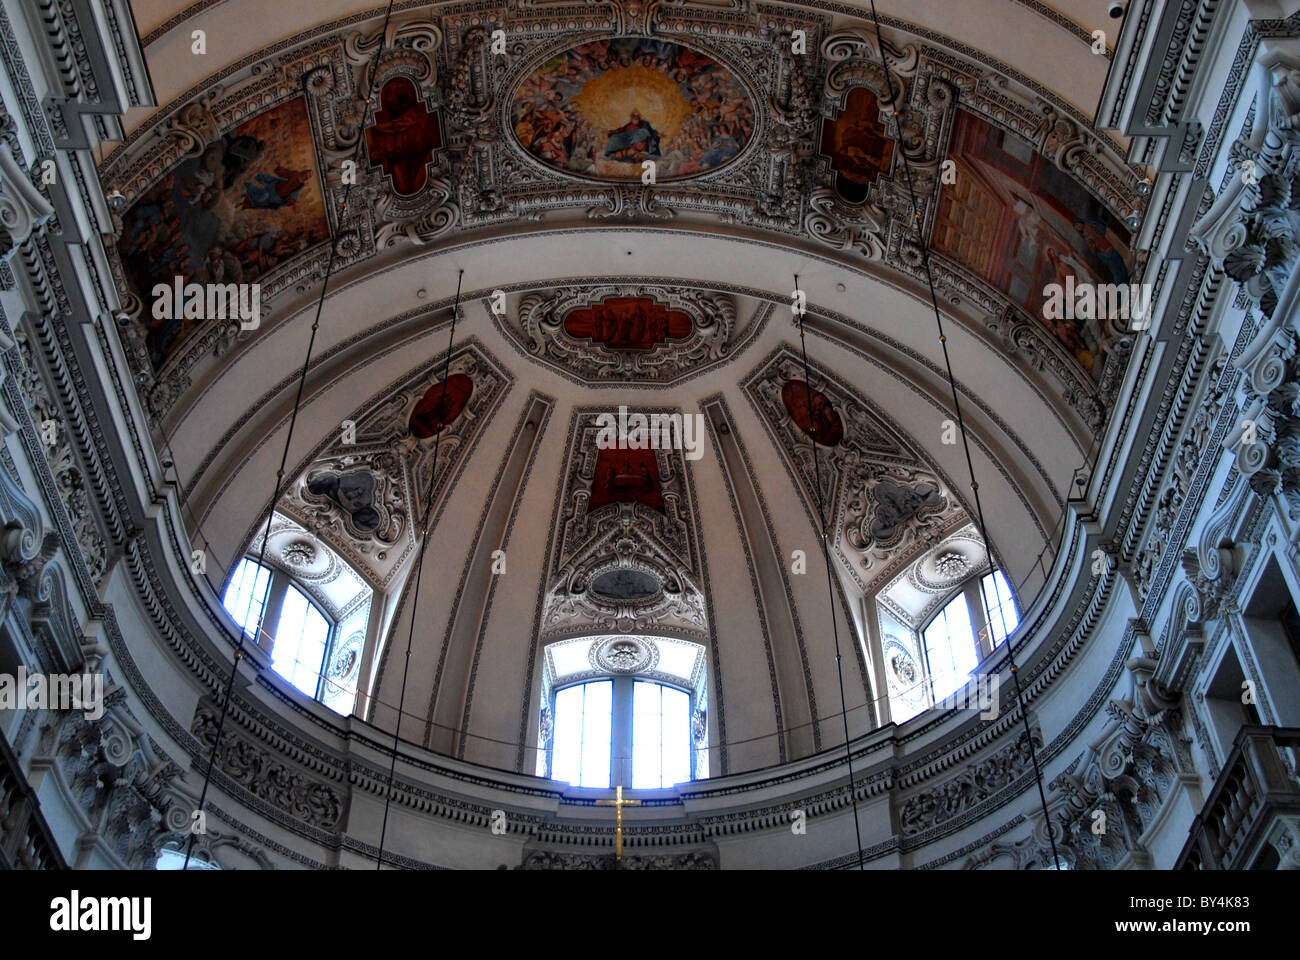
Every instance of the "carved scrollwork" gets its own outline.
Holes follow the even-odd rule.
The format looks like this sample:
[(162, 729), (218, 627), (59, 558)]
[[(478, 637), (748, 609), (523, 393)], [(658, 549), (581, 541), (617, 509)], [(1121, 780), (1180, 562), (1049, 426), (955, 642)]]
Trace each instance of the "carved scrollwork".
[[(495, 362), (471, 339), (457, 347), (449, 363), (432, 357), (421, 371), (388, 388), (351, 416), (356, 434), (348, 444), (341, 435), (322, 445), (302, 467), (283, 498), (280, 509), (380, 584), (389, 580), (415, 543), (413, 504), (427, 503), (429, 485), (444, 486), (501, 398), (508, 379)], [(446, 422), (437, 419), (437, 401), (445, 367), (448, 381)], [(437, 477), (433, 477), (435, 431), (438, 435)]]
[[(681, 450), (655, 450), (654, 490), (662, 500), (662, 509), (629, 497), (591, 507), (595, 495), (621, 490), (618, 476), (598, 477), (597, 413), (579, 412), (570, 449), (556, 547), (547, 578), (549, 584), (543, 606), (542, 629), (548, 637), (591, 632), (625, 633), (666, 631), (696, 638), (706, 636), (709, 627), (702, 575), (699, 570), (697, 537), (691, 517), (685, 460)], [(607, 574), (630, 572), (636, 589), (601, 590)]]
[[(517, 312), (517, 328), (509, 330), (534, 357), (569, 372), (588, 382), (614, 381), (667, 383), (725, 358), (733, 342), (737, 311), (732, 297), (658, 285), (624, 284), (559, 288), (551, 294), (535, 293), (522, 297)], [(565, 320), (577, 311), (598, 315), (596, 335), (576, 336), (566, 330)], [(689, 318), (689, 333), (669, 336), (668, 317), (674, 312)], [(634, 335), (650, 346), (633, 351), (617, 348), (618, 338)], [(610, 299), (622, 306), (607, 317), (601, 313)]]
[(809, 197), (809, 208), (804, 220), (804, 228), (812, 237), (836, 249), (851, 249), (860, 253), (869, 260), (878, 261), (885, 257), (887, 250), (888, 213), (871, 203), (855, 206), (844, 204), (833, 189), (824, 186), (814, 188)]
[(28, 178), (6, 144), (0, 143), (0, 264), (11, 259), (16, 248), (30, 236), (33, 230), (47, 221), (53, 212), (49, 204)]
[(214, 764), (235, 783), (259, 799), (313, 826), (327, 830), (333, 829), (341, 821), (343, 802), (337, 791), (331, 786), (290, 768), (272, 754), (229, 729), (223, 731), (219, 744), (217, 740), (218, 717), (214, 706), (205, 702), (198, 706), (191, 731), (207, 749), (213, 749)]
[[(833, 444), (819, 444), (814, 465), (813, 440), (797, 421), (787, 401), (800, 398), (797, 387), (792, 396), (786, 387), (803, 383), (804, 369), (800, 357), (787, 347), (779, 348), (744, 381), (744, 388), (794, 470), (805, 493), (805, 502), (815, 516), (818, 502), (825, 504), (836, 535), (833, 545), (856, 580), (866, 589), (868, 572), (873, 576), (909, 551), (902, 549), (932, 547), (961, 518), (963, 507), (946, 493), (940, 478), (871, 409), (854, 390), (821, 370), (813, 370), (815, 388), (830, 406), (822, 419), (839, 418), (843, 432)], [(820, 497), (815, 493), (820, 478)]]

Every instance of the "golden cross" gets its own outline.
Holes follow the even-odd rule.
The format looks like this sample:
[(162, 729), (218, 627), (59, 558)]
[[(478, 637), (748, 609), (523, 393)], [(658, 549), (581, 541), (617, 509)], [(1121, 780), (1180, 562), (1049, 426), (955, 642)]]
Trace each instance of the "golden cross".
[(617, 785), (616, 790), (616, 800), (597, 800), (596, 805), (612, 805), (616, 807), (616, 859), (621, 861), (622, 839), (622, 807), (626, 805), (640, 805), (642, 801), (638, 800), (623, 800), (622, 785)]

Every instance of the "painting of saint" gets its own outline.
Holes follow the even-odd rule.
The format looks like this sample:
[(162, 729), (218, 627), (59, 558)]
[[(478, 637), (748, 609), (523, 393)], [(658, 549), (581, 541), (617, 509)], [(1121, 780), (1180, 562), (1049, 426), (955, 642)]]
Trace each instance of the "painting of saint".
[(948, 155), (956, 167), (956, 182), (942, 185), (931, 248), (954, 259), (1008, 295), (1047, 328), (1086, 371), (1100, 378), (1105, 353), (1122, 332), (1122, 319), (1049, 319), (1043, 308), (1052, 285), (1127, 284), (1132, 270), (1131, 232), (1083, 186), (1024, 141), (966, 110), (957, 110)]
[(783, 405), (797, 426), (817, 442), (825, 446), (835, 446), (841, 442), (844, 432), (842, 420), (829, 399), (822, 393), (801, 380), (790, 380), (785, 383), (782, 390)]
[(679, 179), (719, 168), (738, 156), (752, 137), (755, 116), (747, 91), (731, 72), (706, 55), (671, 42), (639, 37), (622, 37), (588, 43), (563, 52), (543, 63), (518, 86), (511, 104), (511, 120), (517, 140), (533, 157), (558, 170), (597, 180), (640, 181), (645, 160), (654, 161), (656, 181)]
[(623, 162), (640, 162), (644, 157), (660, 157), (659, 143), (660, 137), (648, 121), (644, 120), (638, 112), (634, 110), (628, 123), (610, 132), (605, 146), (604, 155), (608, 158)]
[(439, 430), (454, 421), (463, 410), (473, 390), (473, 381), (465, 374), (452, 374), (445, 382), (432, 385), (417, 403), (409, 418), (409, 426), (413, 435), (420, 439), (427, 439), (435, 436)]
[(876, 95), (866, 87), (855, 87), (849, 93), (842, 109), (836, 117), (823, 119), (820, 152), (830, 158), (832, 168), (836, 173), (835, 190), (850, 203), (861, 203), (866, 199), (867, 189), (881, 174), (888, 175), (892, 164), (895, 143), (885, 135), (885, 125), (878, 120), (879, 104)]
[(643, 504), (661, 512), (665, 511), (655, 450), (646, 449), (623, 449), (609, 448), (598, 451), (588, 508), (590, 512), (611, 503), (631, 502)]
[(371, 161), (381, 166), (391, 179), (395, 192), (408, 197), (420, 191), (427, 181), (427, 166), (442, 143), (438, 113), (429, 111), (421, 101), (413, 81), (402, 75), (385, 82), (380, 95), (380, 108), (366, 132), (366, 146)]
[(590, 339), (613, 349), (630, 350), (648, 350), (669, 339), (684, 339), (690, 335), (693, 325), (690, 316), (681, 311), (670, 310), (648, 297), (623, 298), (612, 297), (590, 307), (571, 311), (565, 319), (564, 328), (567, 334), (576, 339)]
[(178, 275), (186, 283), (251, 283), (281, 264), (328, 239), (329, 231), (309, 120), (303, 98), (296, 98), (262, 113), (208, 144), (200, 156), (186, 159), (136, 200), (125, 214), (118, 249), (130, 285), (145, 304), (141, 322), (146, 328), (146, 342), (155, 370), (160, 368), (204, 319), (154, 318), (150, 307), (153, 287), (159, 283), (173, 284)]
[(254, 209), (277, 210), (294, 203), (298, 195), (311, 176), (311, 170), (297, 171), (278, 166), (273, 173), (260, 172), (244, 184), (246, 193), (238, 205), (242, 209)]

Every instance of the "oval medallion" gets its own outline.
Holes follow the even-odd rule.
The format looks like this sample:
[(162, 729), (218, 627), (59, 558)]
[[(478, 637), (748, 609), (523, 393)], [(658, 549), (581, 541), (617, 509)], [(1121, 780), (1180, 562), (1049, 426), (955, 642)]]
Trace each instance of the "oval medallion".
[(747, 91), (732, 72), (708, 56), (675, 43), (635, 36), (594, 41), (565, 51), (540, 64), (517, 88), (511, 104), (511, 125), (522, 147), (541, 162), (559, 171), (596, 180), (641, 182), (646, 161), (653, 161), (655, 182), (693, 177), (720, 168), (740, 154), (754, 131), (754, 112)]

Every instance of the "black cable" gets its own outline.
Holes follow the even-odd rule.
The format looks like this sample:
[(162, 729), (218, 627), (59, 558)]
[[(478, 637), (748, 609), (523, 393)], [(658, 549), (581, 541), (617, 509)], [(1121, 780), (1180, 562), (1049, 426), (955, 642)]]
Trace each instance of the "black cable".
[[(903, 161), (917, 235), (917, 244), (920, 250), (953, 400), (954, 410), (961, 436), (980, 533), (992, 565), (992, 549), (988, 536), (968, 438), (952, 368), (932, 274), (928, 247), (923, 232), (911, 166), (905, 149), (899, 149)], [(1053, 865), (1059, 870), (1060, 863), (1036, 749), (1024, 702), (1015, 655), (1015, 645), (1009, 635), (1005, 641), (1007, 647), (1009, 667), (1025, 730), (1025, 734), (1053, 857)], [(871, 8), (882, 66), (890, 100), (897, 123), (900, 143), (902, 139), (901, 104), (897, 99), (880, 29), (875, 0), (871, 0)], [(980, 587), (986, 610), (988, 605), (982, 578)]]
[[(287, 486), (284, 476), (294, 431), (301, 404), (322, 311), (337, 253), (337, 245), (331, 236), (329, 254), (306, 353), (301, 371), (272, 498), (268, 506), (263, 537), (257, 563), (263, 565), (276, 507)], [(205, 804), (216, 757), (227, 717), (240, 662), (243, 658), (246, 635), (241, 629), (226, 687), (213, 743), (196, 811), (201, 813)], [(387, 41), (387, 32), (394, 0), (389, 1), (380, 35), (380, 42), (375, 61), (375, 68), (368, 80), (359, 136), (355, 150), (359, 159), (365, 140), (364, 132), (370, 113), (374, 82)], [(192, 830), (187, 845), (185, 862), (182, 869), (188, 869), (196, 834)], [(342, 208), (346, 211), (353, 184), (348, 182), (345, 186)]]
[(813, 414), (812, 388), (803, 325), (804, 306), (797, 301), (800, 293), (797, 274), (793, 278), (804, 374), (805, 395), (811, 433), (814, 468), (815, 490), (828, 594), (830, 615), (832, 622), (838, 681), (845, 740), (845, 750), (848, 769), (850, 798), (852, 805), (859, 870), (865, 870), (858, 813), (850, 736), (847, 718), (847, 711), (834, 591), (832, 582), (827, 521), (820, 483), (820, 476), (817, 434), (817, 424)]
[(443, 417), (447, 393), (447, 384), (463, 277), (463, 269), (459, 271), (442, 381), (442, 388), (437, 409), (437, 420), (432, 467), (421, 524), (421, 543), (417, 559), (402, 683), (394, 731), (390, 768), (385, 796), (385, 804), (376, 867), (378, 871), (382, 866), (382, 859), (392, 795), (392, 782), (394, 777), (409, 668), (423, 563), (429, 539), (428, 523), (433, 506), (441, 434), (445, 425)]

